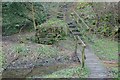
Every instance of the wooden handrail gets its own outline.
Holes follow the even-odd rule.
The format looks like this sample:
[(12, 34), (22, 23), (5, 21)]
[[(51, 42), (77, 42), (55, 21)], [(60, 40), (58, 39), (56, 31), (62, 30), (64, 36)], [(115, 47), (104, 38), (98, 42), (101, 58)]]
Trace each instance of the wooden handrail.
[[(77, 47), (78, 39), (82, 45), (82, 52), (81, 50), (82, 56), (82, 61), (81, 59), (82, 62), (81, 63), (83, 64), (81, 65), (83, 69), (84, 68), (85, 60), (85, 51), (86, 45), (82, 40), (80, 37), (81, 36), (75, 35), (77, 36), (73, 35), (74, 39), (76, 40), (75, 53), (77, 53)], [(70, 32), (73, 34), (73, 32), (71, 30)], [(80, 45), (80, 44), (79, 43), (79, 45)], [(79, 59), (80, 59), (80, 58), (79, 57)]]
[[(80, 43), (79, 45), (83, 44), (82, 45), (82, 52), (81, 50), (82, 56), (81, 60), (82, 66), (81, 64), (82, 68), (84, 68), (85, 60), (85, 51), (86, 45), (82, 40), (80, 37), (81, 36), (75, 35), (77, 36), (74, 35), (75, 38), (76, 36), (75, 40), (76, 38), (76, 42), (77, 43), (79, 39)], [(87, 28), (88, 29), (89, 29), (88, 25), (84, 22), (84, 20), (77, 14), (78, 13), (74, 11), (74, 12), (77, 16)], [(74, 14), (71, 14), (72, 16), (75, 20), (76, 22), (77, 20), (77, 24), (81, 27), (80, 23), (78, 21), (75, 17)], [(75, 49), (77, 48), (77, 44), (76, 44), (76, 48)], [(72, 34), (74, 33), (72, 32), (71, 30)], [(74, 51), (77, 52), (77, 50)], [(78, 54), (77, 56), (79, 57)]]
[(79, 41), (80, 39), (80, 43), (81, 42), (83, 47), (86, 47), (86, 45), (78, 35), (76, 36)]
[[(76, 38), (81, 42), (83, 47), (86, 47), (86, 45), (82, 40), (80, 37), (81, 36), (76, 35)], [(73, 34), (72, 30), (71, 33)], [(69, 29), (69, 31), (70, 31), (70, 30)], [(75, 37), (75, 36), (74, 35), (74, 37)]]
[(82, 22), (87, 28), (88, 30), (89, 28), (89, 27), (85, 22), (79, 15), (76, 11), (73, 11)]
[(81, 41), (82, 45), (82, 68), (84, 68), (85, 60), (85, 51), (86, 45), (78, 35), (77, 36), (76, 35), (77, 39)]

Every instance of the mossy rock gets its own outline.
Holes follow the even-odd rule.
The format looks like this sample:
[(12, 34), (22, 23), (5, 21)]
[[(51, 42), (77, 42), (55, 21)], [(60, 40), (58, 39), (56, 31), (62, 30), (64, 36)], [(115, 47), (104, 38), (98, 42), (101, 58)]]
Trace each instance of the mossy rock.
[(63, 21), (58, 19), (51, 19), (49, 20), (45, 23), (41, 25), (38, 26), (36, 30), (35, 39), (36, 37), (36, 42), (42, 44), (52, 44), (62, 39), (63, 39), (63, 37), (67, 36), (68, 32), (68, 28), (67, 24)]

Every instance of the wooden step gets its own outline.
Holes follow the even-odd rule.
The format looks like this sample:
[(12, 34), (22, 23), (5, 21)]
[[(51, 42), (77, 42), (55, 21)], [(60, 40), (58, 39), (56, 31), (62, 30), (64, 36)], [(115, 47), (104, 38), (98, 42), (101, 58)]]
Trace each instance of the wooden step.
[(63, 18), (59, 18), (57, 19), (63, 20)]
[(80, 32), (71, 32), (75, 35), (80, 35)]
[(57, 18), (63, 18), (63, 16), (57, 16)]
[(80, 31), (76, 28), (69, 28), (70, 32), (78, 32)]
[(79, 32), (79, 30), (77, 29), (73, 29), (72, 32)]
[(57, 14), (57, 16), (65, 16), (62, 14)]
[(70, 32), (71, 31), (77, 30), (77, 28), (69, 28)]
[(75, 28), (77, 26), (73, 25), (69, 25), (69, 28)]
[(74, 24), (71, 22), (66, 23), (69, 25), (70, 25)]
[(63, 15), (63, 13), (62, 12), (58, 12), (57, 15)]
[(56, 17), (64, 17), (62, 16), (56, 15), (58, 16)]
[(71, 21), (66, 24), (70, 25), (72, 24), (75, 25), (76, 24), (75, 21)]
[(63, 10), (59, 10), (59, 13), (63, 12)]

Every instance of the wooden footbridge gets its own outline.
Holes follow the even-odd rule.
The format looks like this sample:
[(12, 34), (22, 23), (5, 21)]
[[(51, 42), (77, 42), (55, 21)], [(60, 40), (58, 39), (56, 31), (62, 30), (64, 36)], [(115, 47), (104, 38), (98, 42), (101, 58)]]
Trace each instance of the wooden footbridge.
[[(89, 28), (82, 18), (78, 15), (80, 14), (76, 14), (78, 13), (76, 12), (72, 9), (71, 10), (67, 7), (69, 6), (70, 8), (70, 6), (65, 4), (61, 6), (60, 5), (59, 11), (57, 17), (58, 18), (62, 20), (65, 20), (67, 22), (69, 31), (71, 36), (73, 36), (74, 39), (76, 44), (74, 45), (76, 45), (75, 48), (75, 54), (79, 61), (80, 63), (81, 61), (82, 66), (81, 64), (82, 68), (84, 68), (85, 60), (86, 56), (85, 58), (85, 50), (86, 46), (85, 42), (81, 39), (82, 33), (80, 32), (80, 28), (82, 28), (82, 27), (81, 23), (78, 22), (82, 22), (83, 25), (85, 25), (87, 31)], [(80, 47), (81, 45), (80, 53), (78, 53), (77, 49), (79, 45)], [(72, 13), (69, 12), (72, 11)]]
[[(84, 30), (82, 31), (88, 31), (88, 33), (90, 29), (89, 27), (85, 22), (83, 18), (81, 18), (77, 12), (72, 8), (74, 7), (71, 7), (71, 9), (69, 5), (64, 4), (62, 8), (61, 6), (60, 9), (59, 15), (61, 11), (62, 16), (56, 18), (59, 18), (67, 22), (68, 26), (69, 26), (68, 28), (71, 35), (71, 37), (72, 35), (76, 43), (75, 46), (76, 44), (75, 49), (75, 54), (77, 58), (78, 58), (81, 63), (81, 67), (84, 68), (85, 66), (85, 65), (90, 69), (90, 73), (89, 78), (107, 78), (108, 76), (108, 72), (107, 70), (97, 56), (93, 53), (89, 47), (90, 46), (87, 46), (83, 40), (82, 36), (85, 34), (80, 31)], [(79, 46), (80, 48), (77, 47)], [(68, 7), (69, 6), (69, 9)]]

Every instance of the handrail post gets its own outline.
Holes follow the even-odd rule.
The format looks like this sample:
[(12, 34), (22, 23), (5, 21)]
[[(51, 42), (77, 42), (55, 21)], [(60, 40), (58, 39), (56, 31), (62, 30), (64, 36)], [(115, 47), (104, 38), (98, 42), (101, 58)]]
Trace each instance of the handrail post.
[(85, 46), (83, 46), (82, 55), (82, 68), (84, 68), (85, 60)]
[(77, 54), (77, 37), (75, 35), (75, 44), (76, 42), (75, 49), (75, 54)]
[[(85, 51), (86, 45), (81, 39), (79, 36), (74, 36), (76, 43), (75, 49), (75, 53), (77, 53), (77, 45), (78, 41), (77, 43), (77, 37), (78, 39), (81, 43), (82, 45), (82, 52), (81, 50), (82, 56), (81, 67), (84, 68), (85, 62)], [(83, 24), (84, 22), (84, 24), (87, 28), (88, 30), (89, 28), (82, 18), (80, 18), (80, 16), (74, 11), (74, 13), (73, 13), (71, 13), (72, 18), (76, 20), (74, 21), (76, 21), (78, 22), (76, 23), (80, 25), (78, 20), (75, 18), (74, 14), (75, 13), (77, 16), (82, 22)]]

